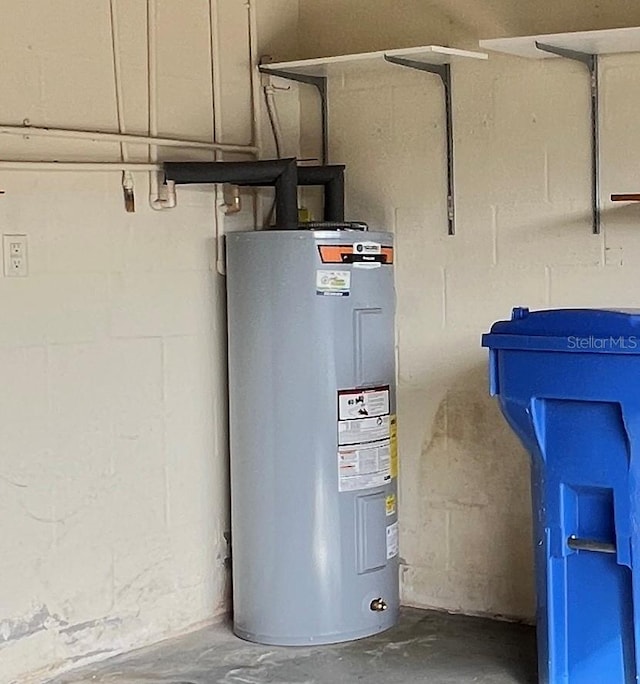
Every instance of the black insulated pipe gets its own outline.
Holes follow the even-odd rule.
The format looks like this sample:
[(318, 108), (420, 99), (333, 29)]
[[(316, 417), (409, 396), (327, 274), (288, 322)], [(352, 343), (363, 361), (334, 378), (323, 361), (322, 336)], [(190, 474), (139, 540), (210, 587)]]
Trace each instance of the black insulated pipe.
[(275, 186), (277, 229), (298, 229), (297, 186), (324, 186), (324, 222), (340, 223), (344, 222), (345, 212), (345, 194), (344, 165), (310, 166), (297, 166), (295, 158), (266, 160), (246, 162), (164, 162), (165, 178), (178, 184), (197, 184), (228, 183), (236, 185), (256, 187)]
[(344, 177), (345, 165), (326, 165), (324, 166), (299, 166), (297, 170), (298, 176), (298, 186), (324, 186), (324, 222), (344, 223), (345, 213), (345, 182)]
[(227, 183), (241, 186), (260, 187), (271, 186), (275, 187), (277, 229), (294, 230), (298, 228), (297, 190), (298, 178), (296, 158), (289, 159), (265, 160), (246, 162), (164, 162), (165, 178), (178, 184), (202, 184)]

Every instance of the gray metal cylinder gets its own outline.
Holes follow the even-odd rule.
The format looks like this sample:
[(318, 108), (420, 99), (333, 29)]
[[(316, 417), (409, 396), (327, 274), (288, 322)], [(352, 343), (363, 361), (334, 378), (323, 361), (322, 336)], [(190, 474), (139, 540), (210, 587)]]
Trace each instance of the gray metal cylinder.
[(397, 523), (397, 453), (395, 431), (395, 377), (393, 236), (387, 232), (297, 231), (235, 232), (227, 236), (230, 424), (234, 630), (240, 637), (263, 644), (292, 645), (335, 643), (374, 634), (395, 625), (399, 610)]

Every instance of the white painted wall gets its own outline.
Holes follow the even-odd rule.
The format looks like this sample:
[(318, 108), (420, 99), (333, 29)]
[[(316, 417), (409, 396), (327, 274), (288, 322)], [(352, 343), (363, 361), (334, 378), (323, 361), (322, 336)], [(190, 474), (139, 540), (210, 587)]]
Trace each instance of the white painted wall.
[[(639, 55), (609, 57), (602, 60), (602, 169), (603, 235), (591, 235), (588, 78), (582, 65), (556, 60), (536, 62), (492, 55), (488, 64), (467, 63), (454, 66), (458, 236), (446, 236), (443, 104), (438, 78), (389, 66), (384, 73), (355, 75), (334, 83), (330, 95), (331, 161), (347, 163), (348, 216), (396, 232), (398, 250), (399, 423), (401, 454), (401, 542), (403, 597), (406, 604), (531, 619), (533, 602), (528, 459), (488, 395), (485, 350), (480, 349), (480, 336), (497, 319), (508, 317), (512, 306), (640, 306), (636, 284), (640, 250), (640, 206), (614, 206), (607, 200), (611, 192), (638, 191), (637, 162), (640, 140), (635, 113), (640, 104)], [(308, 57), (434, 43), (477, 47), (477, 38), (640, 24), (640, 8), (625, 2), (498, 2), (392, 0), (301, 0), (301, 46)], [(318, 151), (316, 128), (303, 127), (303, 155)], [(301, 119), (306, 122), (314, 113), (314, 102), (305, 97)]]
[[(0, 682), (43, 681), (47, 673), (176, 634), (227, 610), (229, 574), (226, 568), (228, 517), (224, 300), (223, 282), (209, 267), (214, 256), (212, 191), (202, 189), (179, 189), (179, 208), (161, 214), (148, 208), (146, 174), (136, 174), (137, 213), (125, 214), (119, 174), (2, 173), (0, 179), (0, 233), (28, 234), (30, 277), (23, 279), (0, 278), (0, 594)], [(0, 0), (0, 122), (115, 130), (116, 119), (107, 0)], [(212, 118), (207, 0), (159, 1), (159, 133), (211, 140)], [(221, 22), (222, 118), (225, 142), (249, 143), (250, 103), (246, 2), (219, 0)], [(145, 1), (118, 0), (127, 131), (147, 133)], [(4, 137), (0, 141), (0, 159), (118, 159), (118, 146)], [(264, 0), (258, 5), (266, 50), (273, 40), (283, 49), (295, 50), (297, 35), (278, 33), (297, 17), (297, 0)], [(281, 111), (286, 130), (296, 136), (297, 97), (283, 100)], [(165, 150), (163, 158), (194, 158), (192, 154)], [(251, 225), (252, 213), (247, 210), (233, 225)], [(145, 148), (131, 149), (133, 159), (145, 160)]]

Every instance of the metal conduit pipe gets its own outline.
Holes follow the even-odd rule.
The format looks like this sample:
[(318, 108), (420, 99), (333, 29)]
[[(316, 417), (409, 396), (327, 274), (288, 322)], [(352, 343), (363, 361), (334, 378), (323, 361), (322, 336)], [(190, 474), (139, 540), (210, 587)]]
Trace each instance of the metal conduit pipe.
[(249, 44), (249, 52), (252, 111), (252, 142), (258, 152), (262, 149), (261, 110), (260, 86), (261, 80), (261, 76), (257, 69), (259, 49), (258, 42), (258, 27), (257, 10), (255, 0), (247, 0)]
[[(147, 0), (147, 45), (148, 123), (149, 137), (158, 137), (157, 90), (157, 0)], [(149, 176), (149, 206), (155, 210), (162, 210), (174, 208), (177, 203), (174, 184), (168, 182), (161, 186), (160, 174), (151, 172)], [(158, 161), (158, 147), (152, 144), (149, 148), (149, 161), (153, 163)]]
[(141, 135), (87, 130), (41, 127), (26, 125), (19, 126), (7, 125), (0, 125), (0, 135), (9, 135), (29, 137), (58, 138), (62, 139), (83, 140), (94, 142), (111, 143), (125, 143), (189, 149), (198, 149), (252, 155), (256, 155), (259, 149), (252, 145), (241, 145), (222, 143), (215, 143), (195, 140), (161, 137), (153, 137)]
[(345, 165), (325, 165), (323, 166), (299, 166), (297, 170), (298, 174), (298, 186), (324, 186), (324, 222), (344, 222), (345, 212), (345, 182), (344, 175)]
[[(261, 101), (261, 75), (258, 71), (257, 66), (259, 61), (258, 26), (256, 0), (246, 0), (248, 16), (249, 62), (249, 68), (251, 88), (252, 128), (252, 144), (262, 151), (262, 131), (261, 120), (262, 116)], [(255, 193), (253, 205), (254, 211), (254, 222), (256, 226), (263, 224), (263, 216), (262, 199), (259, 193)], [(258, 158), (262, 155), (258, 154)]]
[[(198, 149), (241, 154), (255, 157), (259, 155), (261, 142), (260, 127), (260, 80), (252, 67), (251, 72), (252, 100), (252, 144), (238, 144), (214, 142), (168, 137), (160, 137), (156, 134), (143, 135), (111, 132), (106, 131), (52, 127), (32, 126), (26, 119), (23, 125), (0, 124), (0, 135), (19, 136), (26, 138), (54, 138), (76, 140), (82, 140), (99, 143), (142, 144), (154, 149), (158, 147), (171, 147), (187, 149)], [(148, 163), (133, 163), (124, 158), (121, 163), (107, 162), (71, 162), (8, 160), (0, 160), (0, 170), (51, 171), (150, 171), (161, 171), (163, 166), (152, 158)], [(258, 52), (257, 43), (257, 25), (256, 10), (253, 2), (247, 0), (250, 47), (250, 63), (254, 64)], [(151, 62), (155, 62), (155, 35), (151, 35), (150, 53)], [(156, 8), (152, 5), (148, 10), (148, 14), (153, 14)], [(151, 184), (158, 185), (152, 175)], [(173, 189), (165, 188), (170, 195)], [(120, 118), (123, 125), (123, 113)], [(170, 205), (173, 198), (168, 198)]]
[[(122, 72), (120, 56), (120, 39), (117, 9), (117, 0), (110, 0), (110, 24), (115, 101), (116, 107), (116, 114), (119, 134), (126, 134), (123, 91), (122, 82)], [(125, 209), (129, 213), (135, 212), (135, 204), (134, 181), (132, 172), (124, 170), (122, 176), (122, 185)], [(129, 159), (127, 144), (121, 141), (119, 144), (122, 162), (127, 163)]]
[(154, 163), (120, 162), (66, 162), (44, 161), (0, 160), (0, 170), (5, 171), (46, 171), (89, 172), (137, 171), (160, 172), (163, 170), (161, 164)]
[(275, 186), (277, 229), (294, 230), (298, 228), (297, 199), (298, 170), (295, 158), (274, 160), (263, 160), (252, 162), (165, 162), (164, 167), (167, 183), (184, 184), (196, 184), (229, 183), (241, 186), (258, 187)]

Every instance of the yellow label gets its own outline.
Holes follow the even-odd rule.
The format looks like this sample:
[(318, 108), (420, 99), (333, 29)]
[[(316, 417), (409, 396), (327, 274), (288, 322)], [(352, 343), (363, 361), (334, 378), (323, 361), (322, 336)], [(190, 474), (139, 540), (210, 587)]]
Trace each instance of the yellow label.
[(395, 414), (390, 416), (390, 473), (392, 478), (398, 478), (398, 456), (397, 433), (397, 419)]
[(392, 494), (387, 496), (385, 500), (386, 506), (386, 515), (391, 516), (395, 514), (396, 510), (396, 496)]

